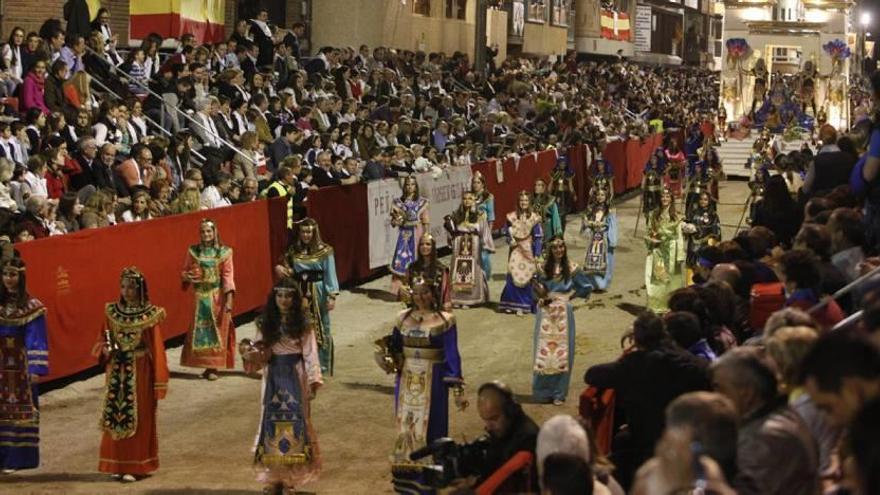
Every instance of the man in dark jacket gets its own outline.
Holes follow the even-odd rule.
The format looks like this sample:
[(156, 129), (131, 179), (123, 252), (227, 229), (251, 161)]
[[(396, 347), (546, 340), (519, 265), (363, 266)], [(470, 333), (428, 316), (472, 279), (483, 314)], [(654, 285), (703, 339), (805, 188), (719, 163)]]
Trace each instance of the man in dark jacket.
[(618, 407), (622, 407), (628, 429), (615, 437), (612, 460), (617, 467), (615, 476), (625, 489), (630, 486), (634, 473), (642, 463), (652, 456), (655, 443), (660, 437), (665, 425), (665, 410), (668, 404), (684, 393), (709, 389), (709, 381), (705, 362), (675, 345), (666, 331), (662, 319), (653, 313), (644, 313), (635, 320), (633, 327), (634, 348), (618, 360), (610, 363), (596, 365), (586, 370), (585, 381), (590, 385), (604, 389), (615, 389)]
[(837, 186), (848, 184), (850, 175), (858, 157), (842, 150), (837, 145), (838, 135), (833, 126), (827, 124), (820, 127), (819, 138), (823, 144), (809, 165), (802, 188), (802, 192), (806, 198), (819, 195), (823, 195), (829, 192)]
[(89, 6), (86, 0), (68, 0), (63, 7), (63, 12), (64, 18), (67, 22), (66, 31), (66, 37), (71, 40), (77, 35), (88, 37), (91, 31)]

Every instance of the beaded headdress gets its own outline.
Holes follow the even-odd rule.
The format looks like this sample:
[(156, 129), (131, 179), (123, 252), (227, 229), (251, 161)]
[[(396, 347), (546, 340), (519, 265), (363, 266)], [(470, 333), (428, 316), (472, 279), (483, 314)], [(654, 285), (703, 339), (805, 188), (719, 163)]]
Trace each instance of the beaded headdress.
[(134, 282), (138, 291), (138, 299), (139, 306), (145, 306), (149, 300), (146, 281), (144, 274), (135, 266), (131, 266), (123, 268), (120, 279), (122, 283), (127, 280)]

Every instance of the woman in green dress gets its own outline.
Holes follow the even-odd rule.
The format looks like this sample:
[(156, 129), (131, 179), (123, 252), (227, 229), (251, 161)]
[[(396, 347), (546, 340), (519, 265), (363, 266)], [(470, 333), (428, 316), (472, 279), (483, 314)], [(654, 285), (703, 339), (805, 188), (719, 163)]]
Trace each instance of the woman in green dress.
[(548, 239), (558, 234), (563, 233), (563, 229), (555, 196), (547, 192), (547, 185), (544, 179), (540, 178), (535, 181), (534, 188), (534, 193), (532, 199), (532, 208), (534, 212), (541, 216), (541, 223), (544, 236)]
[(648, 220), (648, 233), (645, 240), (648, 250), (645, 273), (648, 302), (648, 309), (658, 313), (668, 312), (667, 303), (669, 295), (675, 290), (684, 286), (684, 275), (683, 264), (686, 258), (687, 251), (682, 232), (682, 219), (676, 212), (674, 200), (670, 189), (663, 188), (660, 198), (660, 207), (655, 210)]

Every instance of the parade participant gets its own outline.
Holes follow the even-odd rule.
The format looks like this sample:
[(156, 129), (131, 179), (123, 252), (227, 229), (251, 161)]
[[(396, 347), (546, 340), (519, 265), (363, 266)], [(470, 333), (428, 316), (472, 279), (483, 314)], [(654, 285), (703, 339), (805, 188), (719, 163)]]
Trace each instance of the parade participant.
[(46, 310), (42, 303), (28, 294), (26, 284), (25, 263), (18, 257), (4, 260), (0, 268), (3, 277), (0, 286), (0, 337), (4, 342), (2, 354), (3, 362), (0, 368), (0, 380), (3, 384), (3, 392), (0, 396), (0, 468), (3, 474), (9, 474), (17, 470), (37, 468), (39, 464), (39, 422), (38, 377), (48, 375), (48, 344), (46, 326)]
[(254, 464), (258, 481), (265, 485), (264, 493), (275, 495), (294, 493), (294, 488), (318, 479), (321, 468), (321, 457), (315, 429), (311, 419), (311, 403), (323, 382), (316, 336), (311, 322), (301, 301), (304, 295), (299, 290), (300, 282), (292, 278), (282, 278), (269, 294), (263, 313), (255, 320), (258, 341), (253, 345), (258, 351), (245, 358), (257, 361), (263, 366), (261, 413), (254, 453)]
[(525, 312), (534, 312), (534, 299), (530, 282), (537, 271), (537, 257), (541, 254), (543, 234), (540, 216), (534, 212), (531, 206), (531, 196), (525, 191), (521, 191), (518, 196), (517, 209), (507, 215), (507, 220), (504, 230), (510, 245), (510, 251), (508, 259), (508, 272), (505, 285), (500, 299), (499, 310), (521, 314)]
[(207, 218), (200, 223), (200, 243), (189, 248), (182, 276), (185, 287), (190, 285), (194, 288), (195, 304), (194, 323), (185, 340), (181, 358), (181, 366), (206, 369), (202, 376), (211, 381), (218, 379), (217, 368), (230, 369), (234, 367), (235, 330), (232, 320), (234, 287), (233, 249), (221, 244), (216, 224)]
[(454, 314), (440, 310), (438, 287), (426, 279), (415, 279), (413, 287), (413, 307), (400, 313), (391, 335), (377, 341), (377, 361), (382, 369), (395, 375), (395, 412), (397, 433), (392, 454), (392, 479), (395, 491), (401, 493), (425, 493), (422, 462), (410, 460), (410, 454), (439, 438), (448, 436), (448, 389), (452, 388), (456, 407), (462, 411), (469, 405), (465, 398), (460, 356), (457, 344), (457, 329)]
[(716, 212), (714, 200), (708, 191), (702, 191), (682, 226), (682, 232), (687, 238), (687, 251), (686, 262), (688, 269), (688, 284), (692, 278), (697, 265), (701, 262), (697, 253), (706, 246), (717, 244), (721, 239), (721, 227), (719, 218)]
[(712, 173), (707, 167), (708, 163), (701, 159), (690, 165), (688, 171), (686, 179), (686, 188), (684, 216), (689, 217), (699, 198), (703, 192), (709, 192), (711, 196)]
[(476, 208), (475, 195), (467, 191), (462, 194), (461, 205), (447, 219), (445, 224), (449, 237), (448, 243), (452, 248), (452, 269), (451, 300), (454, 305), (469, 306), (486, 302), (489, 296), (487, 279), (481, 268), (482, 252), (494, 253), (495, 248), (490, 229), (485, 214)]
[(414, 176), (408, 176), (403, 181), (403, 192), (401, 197), (394, 200), (391, 209), (391, 225), (399, 229), (398, 239), (390, 267), (392, 278), (391, 293), (397, 295), (408, 267), (417, 258), (416, 244), (423, 234), (429, 227), (429, 201), (420, 196), (418, 182)]
[(547, 244), (545, 262), (537, 277), (535, 290), (539, 297), (534, 334), (533, 398), (542, 402), (551, 402), (555, 405), (562, 405), (566, 399), (574, 359), (575, 329), (574, 315), (570, 301), (571, 297), (584, 297), (589, 295), (591, 287), (584, 272), (568, 259), (567, 247), (562, 235), (556, 235)]
[(334, 351), (329, 312), (334, 309), (339, 289), (335, 266), (334, 248), (322, 241), (318, 224), (314, 219), (306, 218), (294, 225), (297, 231), (294, 243), (290, 247), (279, 265), (274, 268), (278, 278), (291, 277), (300, 282), (302, 293), (308, 302), (308, 315), (317, 341), (322, 372), (333, 376), (334, 362)]
[(687, 256), (681, 229), (682, 221), (676, 212), (673, 195), (667, 188), (661, 192), (660, 205), (648, 219), (648, 234), (646, 238), (648, 253), (646, 264), (646, 285), (649, 310), (659, 313), (668, 312), (667, 301), (670, 293), (684, 285), (684, 278), (682, 272), (682, 264)]
[(420, 239), (418, 245), (418, 257), (407, 269), (407, 273), (401, 291), (401, 297), (408, 306), (412, 306), (412, 289), (415, 280), (422, 278), (431, 281), (436, 286), (440, 288), (441, 299), (444, 310), (449, 310), (452, 306), (449, 279), (449, 268), (439, 260), (436, 245), (436, 240), (430, 233), (426, 233)]
[(679, 147), (678, 141), (670, 137), (668, 146), (665, 151), (667, 162), (666, 172), (664, 176), (664, 186), (670, 190), (676, 198), (681, 196), (682, 190), (682, 177), (685, 172), (686, 158), (684, 153)]
[(544, 179), (540, 178), (535, 181), (532, 199), (532, 208), (541, 218), (542, 228), (545, 236), (549, 238), (559, 233), (563, 233), (559, 212), (554, 196), (547, 192), (546, 183)]
[[(600, 157), (596, 161), (590, 171), (591, 191), (601, 188), (607, 190), (609, 203), (613, 199), (614, 193), (614, 176), (612, 164), (608, 161)], [(664, 161), (665, 159), (665, 155), (663, 155)]]
[(105, 305), (105, 327), (94, 348), (106, 362), (106, 386), (100, 424), (103, 431), (98, 470), (124, 482), (133, 482), (159, 468), (158, 454), (157, 401), (165, 398), (169, 376), (162, 333), (159, 325), (166, 317), (165, 309), (150, 303), (145, 277), (135, 266), (123, 270), (121, 278), (120, 300)]
[[(486, 187), (486, 179), (479, 171), (475, 171), (471, 183), (471, 190), (474, 194), (478, 210), (485, 214), (490, 230), (493, 230), (493, 226), (495, 221), (494, 196), (490, 193)], [(491, 280), (491, 254), (488, 250), (481, 252), (481, 263), (484, 274), (487, 280)]]
[(575, 208), (573, 199), (574, 197), (574, 187), (573, 180), (574, 174), (569, 165), (567, 156), (561, 156), (557, 158), (556, 165), (552, 171), (548, 190), (550, 194), (554, 196), (559, 212), (562, 231), (564, 232), (566, 224), (566, 215)]
[(583, 270), (592, 288), (598, 291), (606, 291), (610, 285), (613, 274), (614, 264), (614, 252), (618, 239), (618, 229), (616, 215), (610, 207), (607, 190), (599, 188), (595, 190), (584, 216), (581, 230), (587, 239), (587, 246)]
[(665, 169), (666, 157), (662, 148), (658, 147), (652, 155), (645, 167), (642, 182), (642, 212), (648, 217), (659, 205), (660, 196)]

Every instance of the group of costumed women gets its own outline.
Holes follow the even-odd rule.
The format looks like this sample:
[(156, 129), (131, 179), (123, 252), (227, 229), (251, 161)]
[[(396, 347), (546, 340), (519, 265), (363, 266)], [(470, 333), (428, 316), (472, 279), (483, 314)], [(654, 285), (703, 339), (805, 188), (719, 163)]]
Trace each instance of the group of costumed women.
[[(276, 268), (279, 279), (269, 296), (263, 314), (257, 318), (257, 342), (246, 339), (239, 345), (247, 371), (261, 371), (263, 391), (259, 426), (254, 448), (254, 463), (257, 479), (266, 485), (265, 493), (292, 493), (293, 488), (316, 479), (321, 465), (317, 439), (310, 415), (310, 404), (323, 380), (323, 373), (332, 373), (333, 351), (329, 317), (338, 290), (332, 248), (321, 241), (316, 222), (307, 218), (298, 224), (297, 238)], [(164, 309), (151, 303), (145, 274), (133, 266), (121, 271), (119, 299), (104, 306), (104, 322), (92, 352), (106, 367), (105, 391), (100, 414), (101, 438), (98, 470), (124, 482), (132, 482), (158, 469), (157, 402), (167, 394), (169, 375), (161, 326), (167, 315)], [(50, 372), (45, 307), (27, 293), (25, 263), (16, 256), (0, 263), (0, 335), (5, 343), (0, 349), (0, 376), (5, 386), (0, 394), (0, 468), (4, 474), (39, 466), (39, 431), (38, 378)], [(180, 363), (184, 366), (204, 369), (204, 379), (218, 380), (218, 370), (234, 367), (235, 332), (232, 320), (234, 289), (233, 249), (221, 243), (215, 223), (206, 219), (200, 223), (200, 241), (188, 249), (182, 276), (184, 287), (194, 290), (194, 319), (185, 340)]]
[[(699, 148), (682, 163), (672, 164), (671, 154), (677, 160), (685, 156), (674, 143), (666, 150), (659, 148), (652, 154), (644, 170), (642, 185), (642, 210), (647, 220), (647, 233), (645, 240), (648, 251), (645, 274), (648, 308), (655, 312), (666, 312), (669, 294), (689, 283), (695, 267), (702, 262), (699, 254), (702, 248), (720, 242), (721, 236), (720, 222), (716, 208), (718, 193), (717, 179), (721, 165), (710, 138), (703, 146)], [(682, 197), (682, 188), (671, 178), (668, 167), (686, 167), (684, 194), (684, 213), (679, 213), (675, 203), (677, 197)]]

